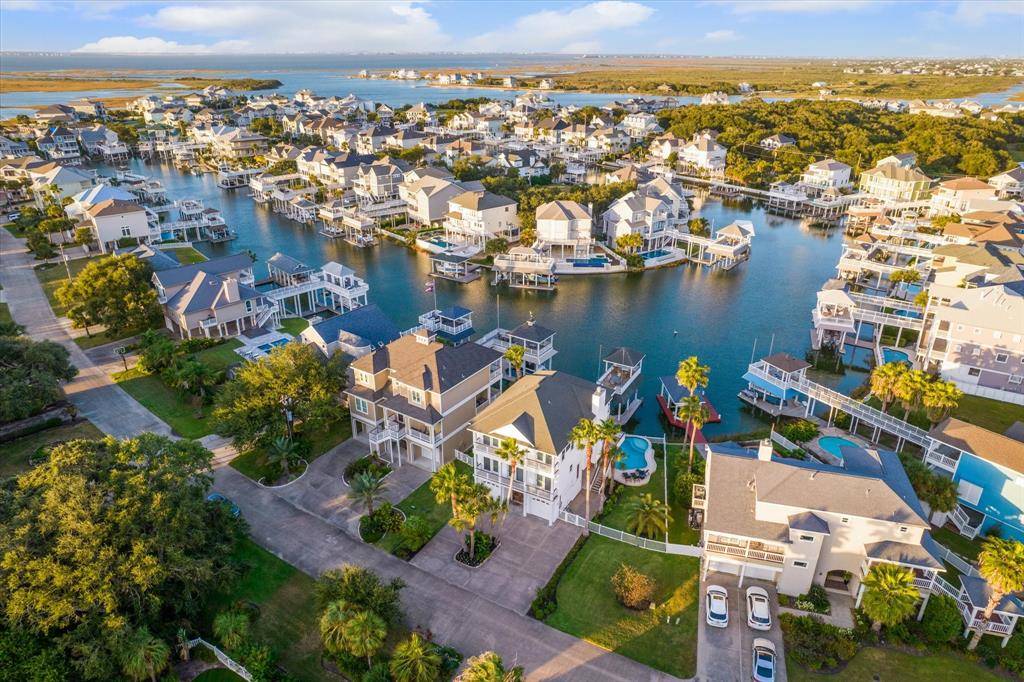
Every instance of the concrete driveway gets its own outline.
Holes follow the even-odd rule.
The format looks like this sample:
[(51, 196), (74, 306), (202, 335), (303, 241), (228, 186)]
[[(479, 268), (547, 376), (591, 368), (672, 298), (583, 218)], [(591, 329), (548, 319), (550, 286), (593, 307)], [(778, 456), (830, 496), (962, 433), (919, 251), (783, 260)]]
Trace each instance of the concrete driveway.
[[(762, 581), (746, 579), (740, 589), (737, 576), (712, 571), (701, 585), (701, 599), (699, 616), (697, 678), (709, 682), (744, 682), (752, 679), (752, 647), (754, 638), (766, 638), (775, 645), (777, 669), (776, 681), (783, 682), (787, 681), (782, 634), (779, 624), (776, 590), (773, 584)], [(762, 587), (768, 592), (772, 616), (772, 628), (768, 631), (757, 631), (749, 627), (746, 622), (745, 588), (755, 585)], [(707, 585), (717, 585), (725, 588), (729, 594), (729, 624), (727, 628), (717, 628), (706, 625), (705, 596)]]
[[(501, 545), (482, 566), (471, 568), (454, 561), (454, 555), (462, 546), (463, 536), (449, 526), (441, 530), (412, 560), (412, 564), (450, 583), (464, 588), (490, 601), (525, 615), (539, 588), (546, 583), (583, 530), (568, 523), (558, 522), (551, 526), (539, 518), (518, 514), (514, 506), (498, 533)], [(491, 532), (486, 522), (481, 524), (486, 532)]]

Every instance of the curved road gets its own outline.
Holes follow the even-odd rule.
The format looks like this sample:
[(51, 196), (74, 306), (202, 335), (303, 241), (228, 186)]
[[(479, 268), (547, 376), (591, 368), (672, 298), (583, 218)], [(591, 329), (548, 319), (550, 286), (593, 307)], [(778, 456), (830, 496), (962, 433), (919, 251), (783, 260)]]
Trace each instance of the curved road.
[[(408, 622), (430, 630), (438, 640), (456, 648), (468, 656), (487, 650), (496, 650), (508, 664), (523, 665), (530, 680), (562, 680), (574, 682), (655, 682), (678, 679), (568, 635), (439, 579), (403, 561), (363, 543), (325, 521), (294, 506), (226, 465), (232, 455), (230, 445), (220, 437), (207, 437), (203, 443), (215, 450), (215, 489), (231, 498), (242, 510), (256, 542), (312, 577), (348, 562), (373, 569), (386, 578), (399, 577), (408, 584), (402, 596)], [(36, 263), (21, 241), (0, 228), (0, 277), (12, 315), (34, 339), (49, 339), (67, 347), (80, 375), (65, 387), (69, 398), (100, 430), (123, 439), (148, 430), (173, 436), (169, 427), (120, 388), (76, 346), (67, 329), (53, 313), (32, 269)]]

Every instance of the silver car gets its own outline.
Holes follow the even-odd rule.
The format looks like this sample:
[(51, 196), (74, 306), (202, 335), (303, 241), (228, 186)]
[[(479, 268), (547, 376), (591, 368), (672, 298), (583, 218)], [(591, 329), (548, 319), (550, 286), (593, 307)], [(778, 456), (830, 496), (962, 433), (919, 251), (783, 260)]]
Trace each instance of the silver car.
[(776, 654), (774, 645), (770, 640), (763, 638), (755, 638), (753, 642), (752, 653), (752, 680), (755, 682), (774, 682), (776, 678)]
[(728, 593), (724, 587), (712, 585), (707, 587), (706, 592), (706, 621), (708, 625), (715, 627), (724, 628), (728, 626), (729, 616)]
[(746, 590), (747, 620), (748, 626), (756, 630), (770, 630), (772, 625), (769, 596), (766, 590), (760, 587), (752, 586)]

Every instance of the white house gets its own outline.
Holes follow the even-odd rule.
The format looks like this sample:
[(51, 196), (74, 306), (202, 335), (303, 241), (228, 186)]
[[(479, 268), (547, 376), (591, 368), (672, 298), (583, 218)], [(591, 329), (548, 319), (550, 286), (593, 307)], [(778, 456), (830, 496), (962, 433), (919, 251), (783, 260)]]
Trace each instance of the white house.
[(519, 240), (520, 223), (517, 211), (517, 202), (510, 198), (487, 191), (466, 191), (448, 201), (448, 211), (444, 223), (446, 239), (453, 242), (472, 245), (483, 248), (488, 240), (502, 237), (512, 243)]
[(801, 177), (800, 183), (806, 188), (823, 192), (829, 189), (843, 190), (852, 186), (851, 177), (851, 167), (834, 159), (825, 159), (810, 164)]
[(988, 183), (972, 177), (964, 177), (945, 181), (938, 184), (929, 200), (929, 210), (931, 215), (942, 215), (961, 214), (986, 207), (986, 204), (997, 200), (997, 189)]
[(1024, 166), (1018, 166), (998, 175), (990, 177), (987, 183), (996, 188), (999, 198), (1003, 199), (1020, 198), (1024, 193)]
[(145, 209), (137, 203), (115, 199), (108, 199), (94, 205), (86, 211), (86, 219), (102, 252), (106, 253), (114, 249), (120, 239), (136, 239), (142, 242), (148, 240), (152, 234)]
[(586, 258), (590, 256), (593, 246), (593, 223), (591, 211), (576, 201), (556, 200), (538, 206), (535, 213), (536, 223), (536, 247), (546, 251), (552, 256), (559, 259), (576, 258)]

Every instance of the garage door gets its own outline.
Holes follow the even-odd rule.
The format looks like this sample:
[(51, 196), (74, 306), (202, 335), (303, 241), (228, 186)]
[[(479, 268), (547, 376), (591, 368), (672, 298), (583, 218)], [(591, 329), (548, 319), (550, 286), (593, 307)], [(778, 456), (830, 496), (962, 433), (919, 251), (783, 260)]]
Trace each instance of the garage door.
[(745, 578), (763, 580), (771, 582), (775, 582), (776, 573), (777, 572), (765, 567), (748, 565), (745, 574)]
[(730, 562), (711, 560), (708, 566), (709, 571), (718, 572), (734, 575), (738, 575), (740, 567), (738, 564)]

